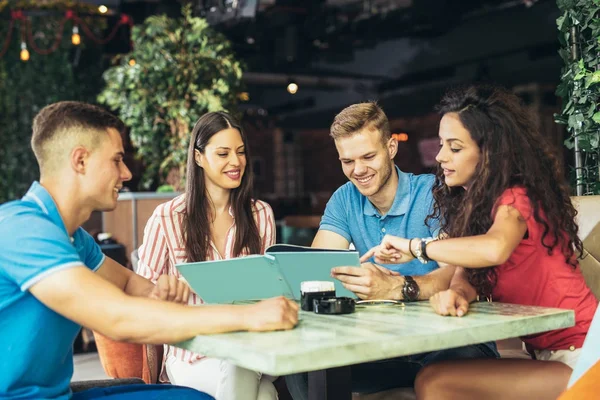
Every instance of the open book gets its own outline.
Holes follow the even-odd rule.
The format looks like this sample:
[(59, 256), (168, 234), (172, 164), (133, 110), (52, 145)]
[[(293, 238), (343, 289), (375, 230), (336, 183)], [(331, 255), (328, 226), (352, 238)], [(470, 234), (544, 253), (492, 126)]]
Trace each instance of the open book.
[(177, 264), (177, 268), (193, 290), (207, 303), (232, 303), (238, 301), (265, 299), (282, 295), (299, 301), (301, 281), (334, 281), (337, 296), (357, 297), (330, 275), (331, 268), (339, 266), (360, 266), (358, 251), (320, 249), (298, 246), (277, 244), (266, 249), (265, 255), (254, 255), (233, 259)]

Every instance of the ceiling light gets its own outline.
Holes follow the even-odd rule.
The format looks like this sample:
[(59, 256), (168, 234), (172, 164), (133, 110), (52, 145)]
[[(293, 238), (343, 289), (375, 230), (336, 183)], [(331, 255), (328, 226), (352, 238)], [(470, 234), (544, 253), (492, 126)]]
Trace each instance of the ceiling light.
[(291, 94), (293, 95), (297, 93), (298, 89), (299, 89), (298, 84), (292, 81), (287, 85), (287, 91)]

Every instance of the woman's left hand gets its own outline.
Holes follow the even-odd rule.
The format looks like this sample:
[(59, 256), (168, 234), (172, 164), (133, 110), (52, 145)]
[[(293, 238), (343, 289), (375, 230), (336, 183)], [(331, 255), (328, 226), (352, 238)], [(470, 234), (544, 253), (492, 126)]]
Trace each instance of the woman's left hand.
[(360, 261), (365, 262), (372, 257), (374, 257), (376, 262), (382, 264), (399, 264), (408, 262), (414, 259), (409, 249), (410, 240), (389, 235), (385, 235), (380, 245), (376, 246), (371, 249), (361, 257)]
[(149, 296), (151, 298), (187, 305), (191, 290), (187, 283), (183, 278), (179, 279), (175, 276), (171, 275), (161, 275), (158, 279), (155, 286)]

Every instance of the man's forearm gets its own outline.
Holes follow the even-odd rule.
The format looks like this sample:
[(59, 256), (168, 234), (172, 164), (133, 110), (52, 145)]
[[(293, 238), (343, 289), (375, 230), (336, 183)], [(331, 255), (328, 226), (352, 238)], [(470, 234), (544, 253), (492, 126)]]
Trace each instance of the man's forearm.
[(155, 284), (149, 280), (137, 274), (133, 273), (129, 277), (125, 286), (124, 292), (129, 295), (137, 297), (148, 297), (155, 288)]
[[(156, 344), (169, 343), (174, 343), (186, 340), (198, 334), (209, 334), (241, 330), (246, 330), (247, 306), (217, 305), (191, 307), (162, 301), (139, 298), (129, 301), (126, 308), (121, 315), (116, 318), (115, 323), (107, 333), (116, 340), (140, 343), (152, 343)], [(168, 329), (156, 329), (156, 326), (164, 326)]]
[[(431, 296), (440, 291), (448, 289), (456, 267), (448, 265), (439, 268), (425, 275), (419, 276), (412, 276), (419, 286), (420, 291), (419, 296), (419, 300), (428, 300)], [(404, 282), (405, 280), (403, 276), (390, 276), (390, 279), (395, 280), (394, 284), (389, 296), (390, 299), (399, 300), (404, 300), (403, 292)]]
[(438, 292), (449, 288), (451, 280), (455, 271), (455, 267), (450, 265), (441, 266), (437, 269), (425, 275), (413, 277), (418, 284), (420, 289), (419, 300), (427, 300), (432, 296)]
[(109, 257), (106, 257), (104, 262), (97, 272), (95, 274), (110, 282), (123, 292), (132, 296), (139, 297), (147, 297), (151, 293), (155, 286), (152, 282), (118, 263)]
[(35, 297), (48, 307), (66, 318), (116, 340), (155, 344), (172, 343), (191, 338), (199, 334), (208, 334), (241, 330), (245, 329), (253, 306), (244, 305), (236, 306), (218, 305), (191, 307), (174, 303), (140, 297), (135, 297), (125, 294), (122, 288), (116, 287), (113, 283), (98, 277), (86, 267), (78, 266), (54, 273), (32, 286), (29, 290)]

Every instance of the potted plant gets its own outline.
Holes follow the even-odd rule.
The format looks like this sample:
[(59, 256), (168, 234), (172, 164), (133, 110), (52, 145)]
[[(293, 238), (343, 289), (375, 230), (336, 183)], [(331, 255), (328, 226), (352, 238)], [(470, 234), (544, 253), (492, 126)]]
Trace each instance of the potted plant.
[(130, 137), (139, 157), (145, 165), (145, 172), (141, 184), (143, 190), (169, 183), (176, 191), (183, 188), (188, 145), (193, 124), (203, 114), (211, 111), (230, 110), (235, 107), (237, 95), (241, 87), (242, 66), (235, 56), (228, 40), (220, 33), (211, 28), (205, 19), (192, 16), (191, 5), (182, 7), (182, 18), (170, 18), (164, 15), (148, 17), (142, 25), (134, 27), (132, 33), (133, 51), (117, 58), (118, 64), (104, 72), (106, 86), (97, 99), (117, 112), (130, 130)]

